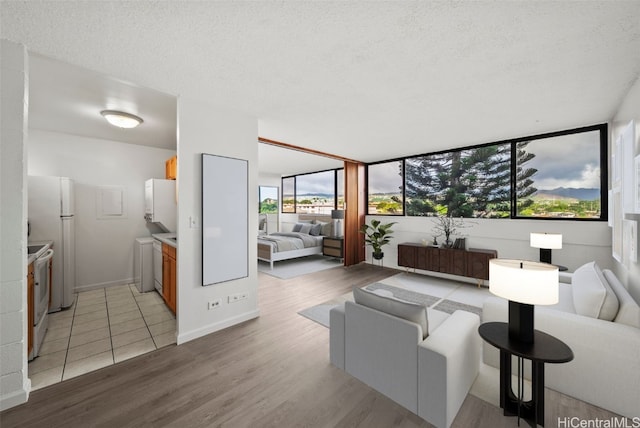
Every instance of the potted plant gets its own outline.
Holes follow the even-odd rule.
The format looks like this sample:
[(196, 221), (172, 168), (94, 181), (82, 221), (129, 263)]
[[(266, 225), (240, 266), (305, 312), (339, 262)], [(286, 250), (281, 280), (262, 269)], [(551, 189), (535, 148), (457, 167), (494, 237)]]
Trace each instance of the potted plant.
[(365, 242), (373, 248), (373, 259), (379, 260), (383, 258), (384, 254), (381, 249), (381, 247), (389, 243), (393, 232), (390, 227), (397, 223), (395, 222), (382, 224), (379, 220), (372, 219), (370, 225), (366, 224), (363, 224), (359, 231), (365, 235)]

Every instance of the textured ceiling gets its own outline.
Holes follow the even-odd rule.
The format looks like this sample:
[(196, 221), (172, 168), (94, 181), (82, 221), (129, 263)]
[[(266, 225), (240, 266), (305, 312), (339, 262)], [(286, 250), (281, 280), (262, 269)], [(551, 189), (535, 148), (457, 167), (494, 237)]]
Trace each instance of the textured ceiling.
[(599, 123), (609, 120), (640, 73), (640, 1), (465, 2), (151, 2), (147, 1), (125, 2), (22, 2), (2, 1), (1, 6), (0, 36), (25, 44), (31, 51), (170, 94), (203, 98), (216, 105), (246, 112), (258, 118), (260, 136), (364, 161), (371, 161)]

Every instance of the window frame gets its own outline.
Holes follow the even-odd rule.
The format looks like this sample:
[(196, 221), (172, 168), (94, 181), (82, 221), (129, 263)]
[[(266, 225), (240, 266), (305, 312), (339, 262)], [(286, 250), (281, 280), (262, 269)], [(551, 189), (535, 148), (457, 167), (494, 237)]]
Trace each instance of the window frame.
[[(499, 220), (503, 219), (555, 221), (574, 221), (599, 222), (608, 221), (608, 207), (608, 123), (593, 125), (546, 133), (462, 147), (453, 149), (437, 151), (373, 162), (367, 164), (365, 178), (366, 187), (367, 215), (398, 217), (398, 216), (417, 217), (408, 215), (406, 207), (407, 200), (406, 195), (406, 159), (450, 153), (496, 145), (511, 144), (510, 202), (510, 216), (492, 219)], [(600, 134), (599, 148), (600, 164), (600, 218), (594, 218), (533, 217), (517, 215), (516, 175), (517, 170), (515, 149), (518, 143), (527, 141), (532, 143), (536, 140), (581, 133), (591, 132), (599, 130)], [(398, 161), (402, 162), (403, 173), (402, 182), (403, 214), (384, 213), (369, 213), (369, 166)]]
[(284, 192), (280, 192), (283, 194), (282, 198), (281, 209), (281, 214), (298, 214), (297, 201), (297, 178), (302, 176), (322, 173), (332, 171), (333, 173), (333, 184), (332, 188), (334, 193), (334, 200), (333, 209), (337, 209), (338, 200), (337, 177), (338, 171), (345, 169), (343, 168), (332, 168), (334, 169), (329, 169), (310, 172), (292, 175), (284, 176), (281, 177), (281, 188), (285, 179), (293, 179), (294, 187), (293, 192), (294, 208), (293, 212), (288, 211), (286, 212), (282, 210), (284, 210)]
[[(374, 215), (395, 217), (399, 217), (406, 216), (406, 180), (405, 182), (406, 166), (405, 161), (407, 157), (401, 158), (396, 158), (388, 160), (384, 160), (370, 163), (366, 164), (365, 182), (366, 190), (366, 215)], [(373, 165), (377, 165), (392, 162), (400, 162), (402, 167), (401, 182), (402, 206), (402, 213), (377, 213), (369, 214), (369, 167)]]

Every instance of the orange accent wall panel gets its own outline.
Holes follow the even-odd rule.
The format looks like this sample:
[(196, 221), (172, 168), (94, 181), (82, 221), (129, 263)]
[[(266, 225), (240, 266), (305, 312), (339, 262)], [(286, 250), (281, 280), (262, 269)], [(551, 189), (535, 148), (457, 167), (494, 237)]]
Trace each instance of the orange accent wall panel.
[(345, 162), (344, 167), (345, 191), (346, 208), (345, 215), (345, 223), (344, 262), (345, 266), (355, 265), (365, 260), (364, 237), (359, 231), (362, 224), (364, 224), (366, 211), (365, 188), (365, 167), (363, 163)]

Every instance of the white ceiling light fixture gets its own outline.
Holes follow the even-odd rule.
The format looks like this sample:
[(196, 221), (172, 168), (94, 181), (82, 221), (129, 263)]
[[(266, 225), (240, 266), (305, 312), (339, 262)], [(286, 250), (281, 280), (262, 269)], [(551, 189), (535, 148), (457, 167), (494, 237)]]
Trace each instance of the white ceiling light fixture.
[(143, 123), (143, 119), (135, 115), (128, 113), (120, 111), (114, 110), (104, 110), (100, 112), (103, 117), (112, 125), (117, 127), (131, 129), (129, 128), (134, 128)]

